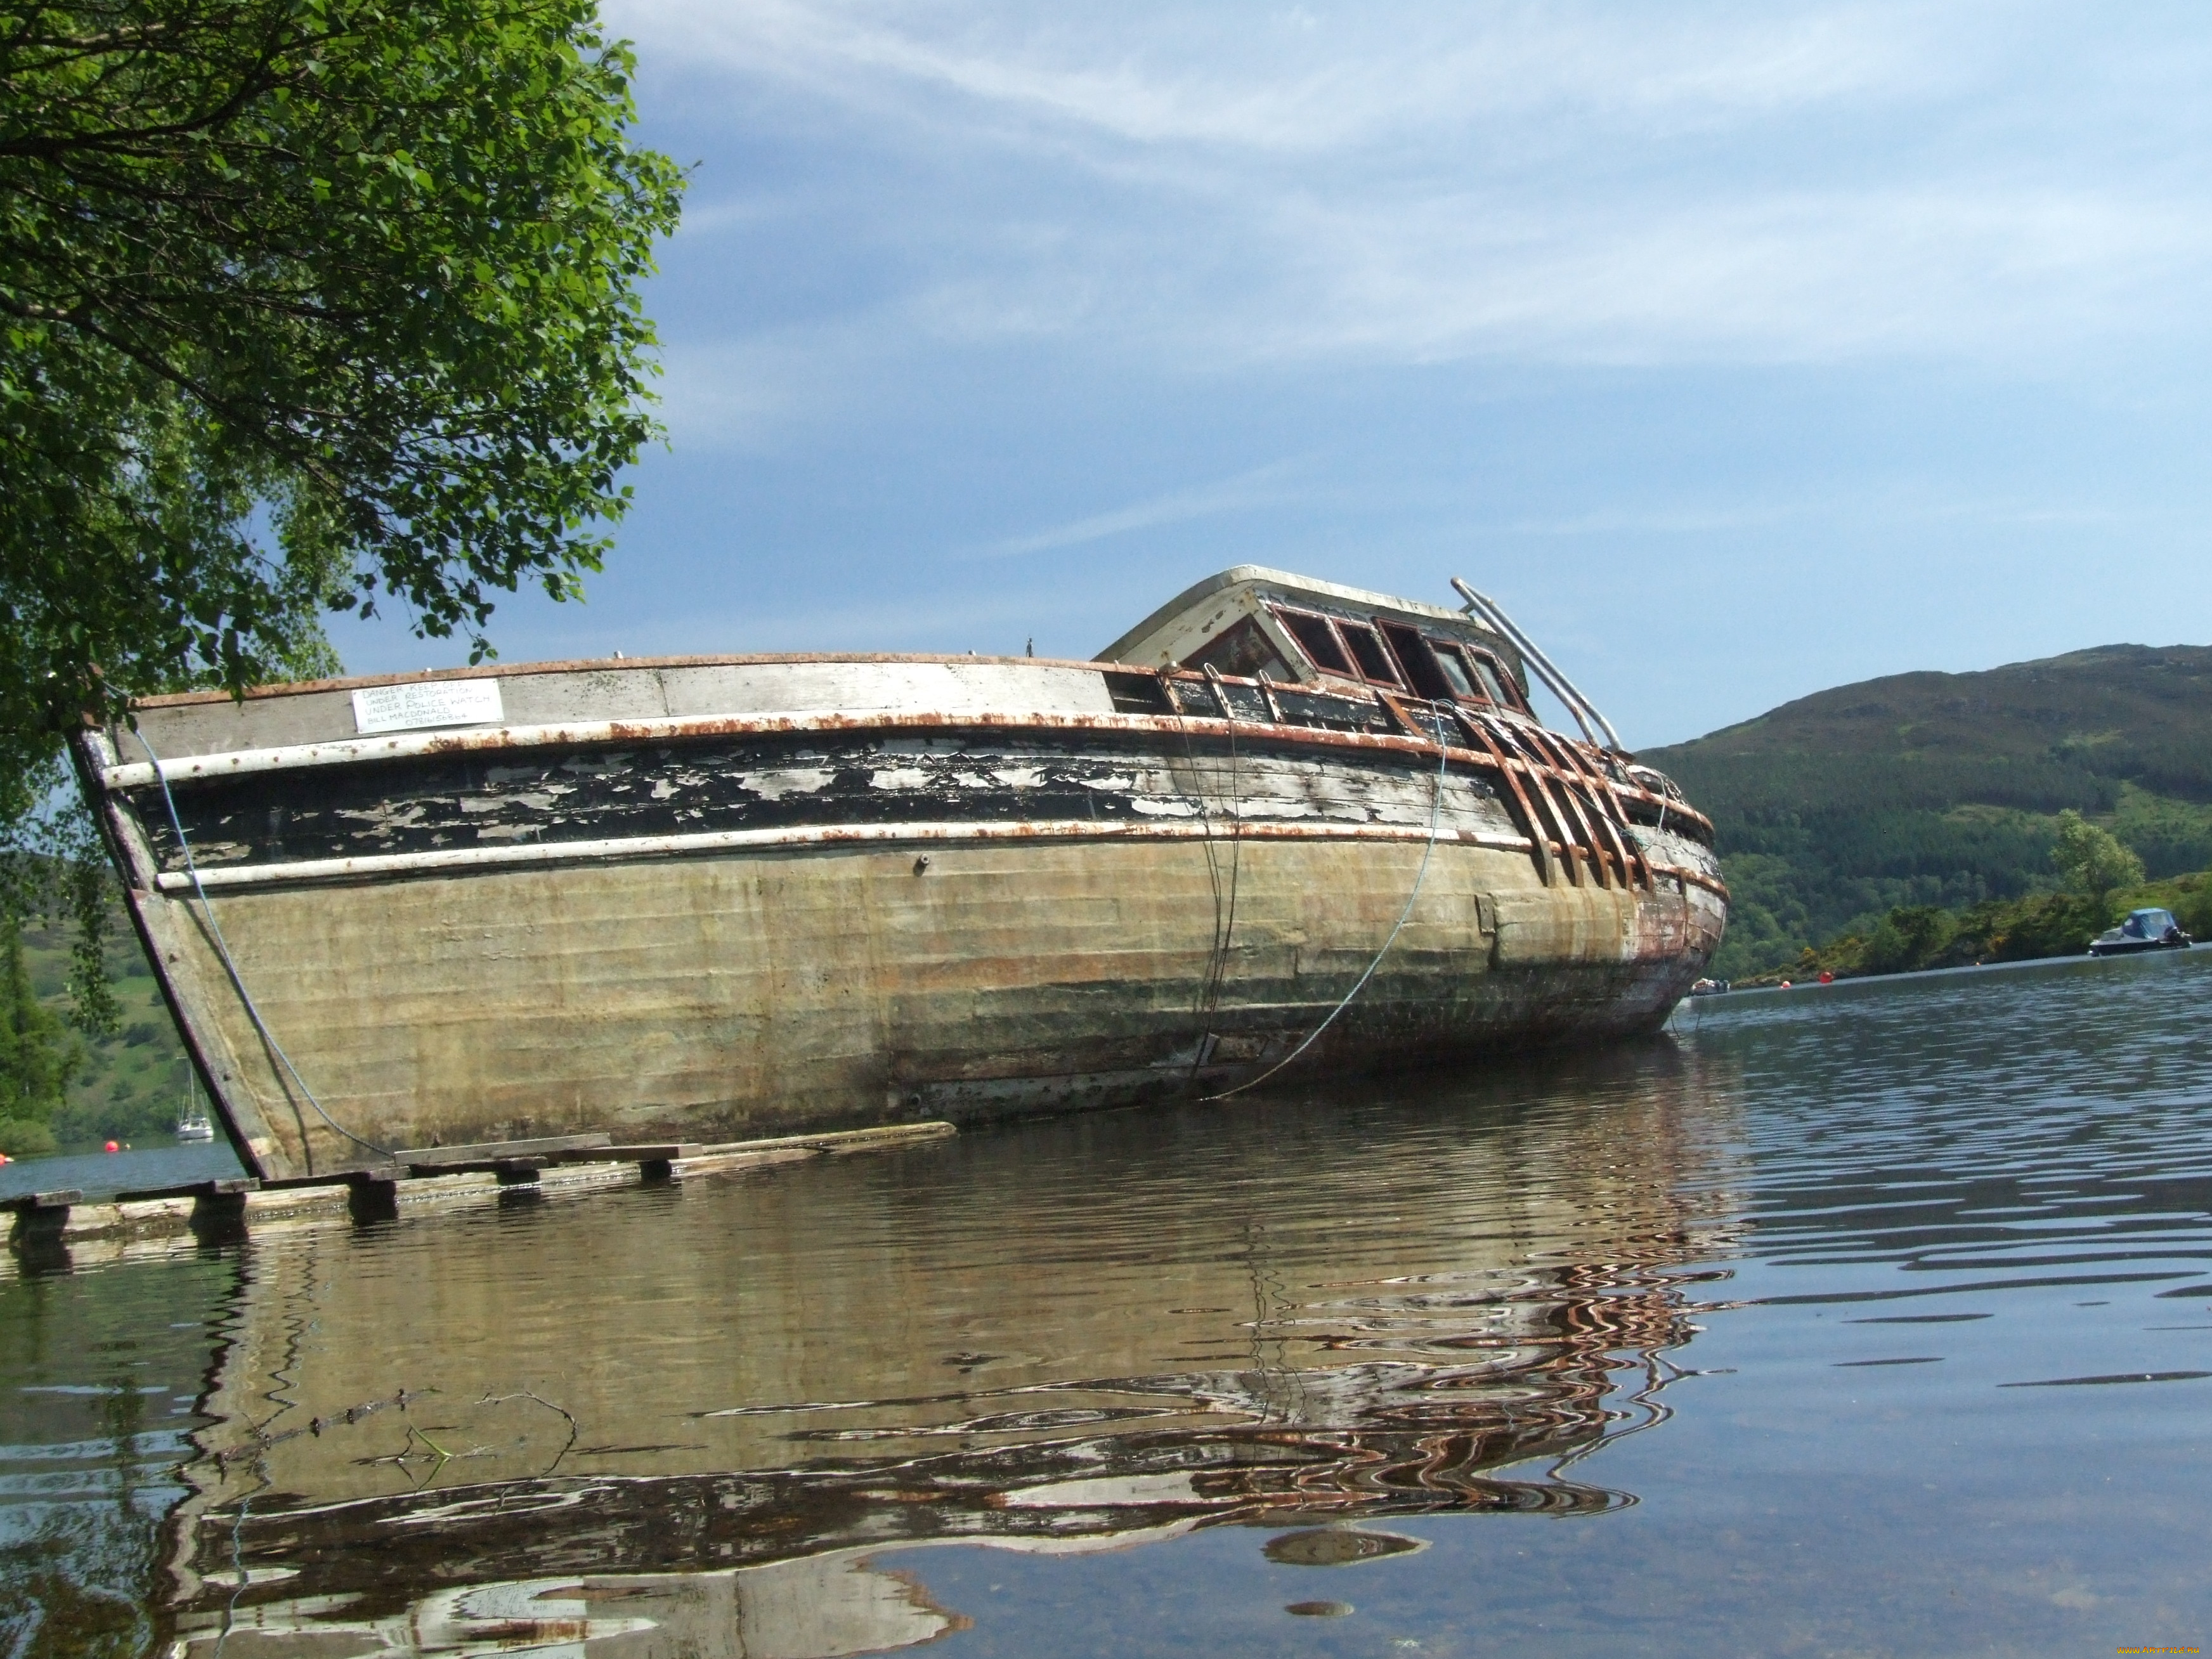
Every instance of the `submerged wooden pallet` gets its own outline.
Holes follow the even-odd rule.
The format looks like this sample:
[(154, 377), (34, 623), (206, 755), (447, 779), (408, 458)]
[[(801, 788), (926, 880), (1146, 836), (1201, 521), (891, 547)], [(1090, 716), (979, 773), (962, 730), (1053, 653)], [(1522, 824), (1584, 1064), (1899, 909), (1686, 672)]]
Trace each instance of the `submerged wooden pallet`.
[(404, 1151), (387, 1164), (275, 1183), (240, 1176), (122, 1193), (88, 1204), (82, 1189), (52, 1189), (0, 1200), (0, 1210), (13, 1214), (10, 1243), (22, 1257), (78, 1240), (149, 1237), (181, 1233), (223, 1236), (280, 1222), (392, 1219), (404, 1208), (477, 1201), (548, 1188), (571, 1189), (671, 1182), (687, 1176), (910, 1144), (955, 1134), (951, 1123), (933, 1122), (711, 1145), (668, 1141), (616, 1144), (605, 1134)]

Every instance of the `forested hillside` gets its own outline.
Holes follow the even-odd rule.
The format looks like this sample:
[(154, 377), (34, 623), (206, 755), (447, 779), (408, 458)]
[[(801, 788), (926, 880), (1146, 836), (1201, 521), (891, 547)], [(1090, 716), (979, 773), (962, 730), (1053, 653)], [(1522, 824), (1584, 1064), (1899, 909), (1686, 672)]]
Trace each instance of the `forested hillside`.
[(1690, 743), (1647, 751), (1640, 757), (1668, 772), (1714, 820), (1735, 908), (1717, 972), (1733, 978), (1793, 963), (1804, 949), (1850, 930), (1871, 932), (1893, 908), (1933, 905), (1954, 909), (2055, 887), (2050, 857), (2057, 813), (2069, 807), (2110, 830), (2140, 856), (2152, 878), (2212, 867), (2212, 647), (2118, 645), (1970, 674), (1904, 674), (1826, 690)]
[[(62, 1045), (71, 1058), (64, 1101), (46, 1126), (58, 1150), (91, 1151), (108, 1139), (140, 1146), (170, 1143), (175, 1123), (191, 1102), (204, 1107), (205, 1097), (191, 1094), (184, 1048), (136, 936), (117, 907), (109, 924), (106, 965), (120, 1016), (113, 1035), (88, 1036), (68, 1032)], [(66, 1010), (64, 987), (68, 969), (69, 942), (62, 926), (29, 927), (23, 934), (24, 967), (40, 1001), (58, 1018)], [(46, 1151), (46, 1146), (35, 1144), (15, 1150)]]

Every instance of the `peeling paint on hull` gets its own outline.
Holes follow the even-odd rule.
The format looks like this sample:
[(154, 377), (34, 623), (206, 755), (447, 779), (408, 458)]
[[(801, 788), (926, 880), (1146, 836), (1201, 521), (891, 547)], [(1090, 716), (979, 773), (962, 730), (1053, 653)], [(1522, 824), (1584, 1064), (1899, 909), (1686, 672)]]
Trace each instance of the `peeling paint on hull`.
[[(1499, 1047), (1632, 1033), (1657, 1025), (1717, 948), (1727, 911), (1713, 858), (1690, 823), (1620, 825), (1651, 878), (1604, 855), (1593, 782), (1515, 773), (1474, 747), (1183, 719), (1071, 728), (1064, 686), (1036, 717), (884, 720), (877, 730), (708, 732), (680, 741), (468, 745), (336, 765), (304, 762), (179, 782), (173, 791), (210, 907), (195, 899), (158, 784), (107, 791), (105, 814), (157, 969), (235, 1140), (266, 1177), (322, 1176), (375, 1161), (316, 1114), (248, 1016), (206, 927), (210, 909), (265, 1024), (331, 1119), (378, 1148), (485, 1142), (605, 1130), (617, 1140), (710, 1140), (934, 1116), (970, 1121), (1231, 1088), (1272, 1066), (1322, 1021), (1376, 958), (1430, 859), (1407, 926), (1358, 999), (1299, 1062), (1300, 1072), (1447, 1060)], [(231, 748), (342, 738), (270, 701), (252, 704)], [(79, 755), (94, 786), (124, 760), (122, 739), (90, 737)], [(205, 704), (141, 717), (165, 756)]]

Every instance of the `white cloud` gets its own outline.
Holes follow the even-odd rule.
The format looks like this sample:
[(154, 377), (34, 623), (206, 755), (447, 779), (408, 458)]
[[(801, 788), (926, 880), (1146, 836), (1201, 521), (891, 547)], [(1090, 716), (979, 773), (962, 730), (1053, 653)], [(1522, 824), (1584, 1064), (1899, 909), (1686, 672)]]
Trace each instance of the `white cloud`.
[(1302, 8), (1218, 4), (1205, 9), (1125, 7), (1080, 15), (1018, 4), (913, 5), (837, 0), (634, 0), (610, 8), (615, 26), (685, 63), (872, 105), (919, 92), (1143, 144), (1197, 143), (1301, 155), (1341, 148), (1392, 135), (1567, 108), (1638, 123), (1699, 123), (1728, 112), (1762, 112), (1924, 81), (1918, 8), (1863, 5), (1767, 9), (1534, 5)]
[[(753, 150), (782, 145), (768, 212), (718, 173), (713, 220), (768, 240), (847, 233), (853, 260), (898, 273), (830, 331), (851, 363), (915, 346), (1063, 340), (1179, 374), (1312, 362), (1404, 364), (1499, 357), (1553, 362), (1819, 362), (1917, 356), (2018, 368), (2203, 329), (2200, 295), (2212, 257), (2203, 134), (2154, 56), (2068, 10), (1964, 0), (1876, 3), (1127, 7), (1078, 14), (997, 0), (622, 0), (610, 9), (688, 124)], [(763, 432), (793, 410), (689, 362), (696, 338), (745, 334), (742, 311), (672, 325), (672, 382), (702, 431)], [(838, 380), (802, 368), (785, 335), (748, 350), (771, 359), (758, 384), (793, 383), (796, 404), (822, 404)]]
[(1113, 510), (1002, 541), (986, 550), (994, 556), (1024, 555), (1083, 544), (1141, 530), (1278, 505), (1291, 498), (1285, 485), (1291, 469), (1288, 463), (1279, 463), (1185, 489), (1164, 494)]

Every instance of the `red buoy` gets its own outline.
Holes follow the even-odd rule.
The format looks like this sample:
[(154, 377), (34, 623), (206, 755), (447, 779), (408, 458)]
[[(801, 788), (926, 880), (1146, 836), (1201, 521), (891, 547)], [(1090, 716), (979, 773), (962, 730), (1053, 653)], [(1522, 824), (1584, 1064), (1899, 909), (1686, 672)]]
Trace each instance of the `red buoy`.
[(110, 1139), (105, 1143), (105, 1152), (113, 1153), (119, 1151), (118, 1142)]

